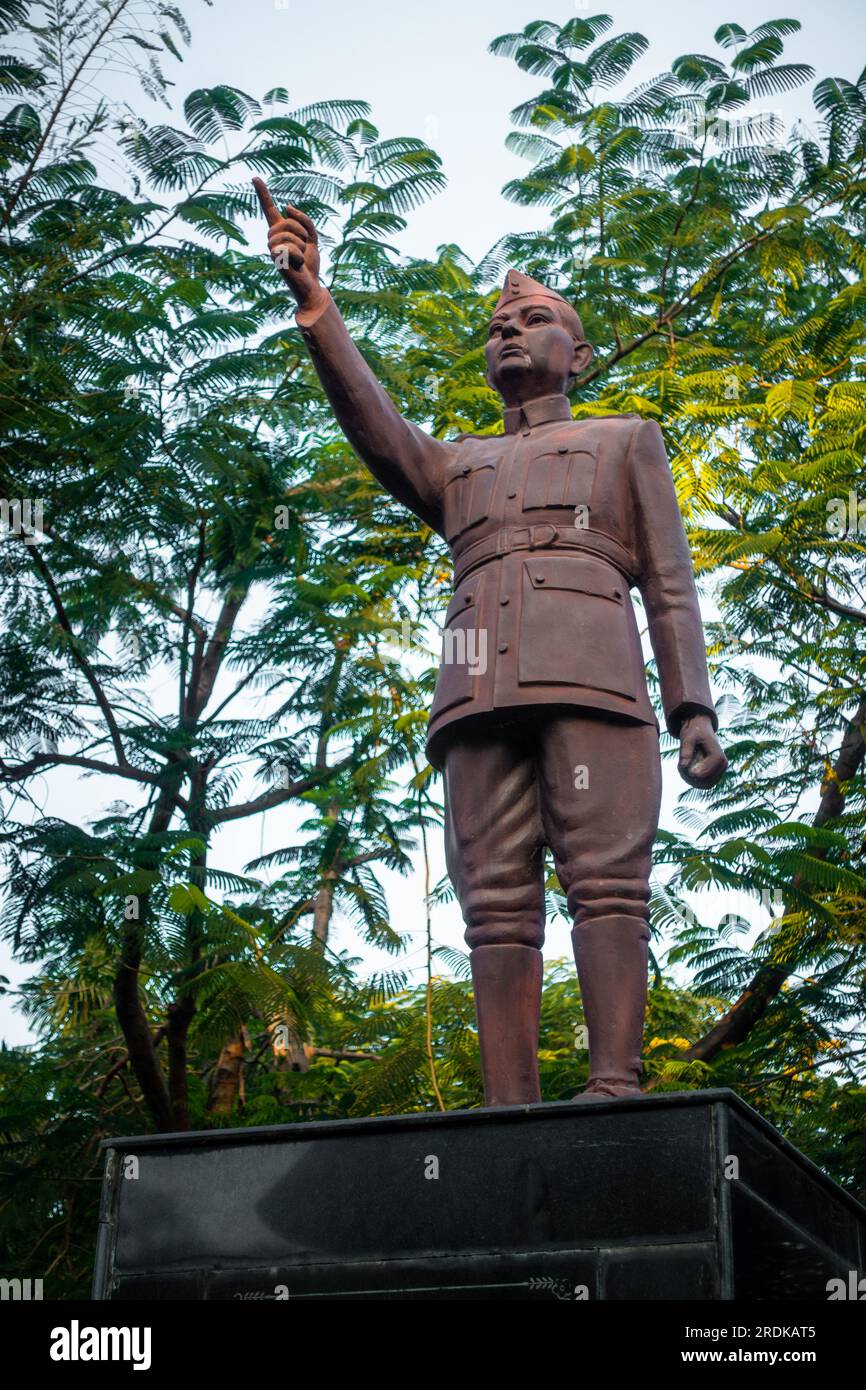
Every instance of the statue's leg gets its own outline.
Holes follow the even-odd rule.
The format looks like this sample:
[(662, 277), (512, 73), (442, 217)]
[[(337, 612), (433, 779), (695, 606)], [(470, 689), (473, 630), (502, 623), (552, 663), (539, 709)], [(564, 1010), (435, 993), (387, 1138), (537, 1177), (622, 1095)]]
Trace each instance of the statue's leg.
[(581, 715), (557, 716), (545, 724), (539, 738), (539, 786), (545, 832), (574, 922), (572, 938), (588, 1034), (591, 1071), (586, 1096), (638, 1095), (647, 990), (649, 878), (652, 846), (657, 827), (661, 790), (658, 736), (655, 727)]
[(476, 1008), (485, 1099), (489, 1107), (540, 1101), (537, 1053), (541, 993), (544, 916), (542, 834), (533, 756), (516, 732), (513, 737), (475, 736), (460, 738), (450, 746), (444, 758), (446, 863), (466, 922)]

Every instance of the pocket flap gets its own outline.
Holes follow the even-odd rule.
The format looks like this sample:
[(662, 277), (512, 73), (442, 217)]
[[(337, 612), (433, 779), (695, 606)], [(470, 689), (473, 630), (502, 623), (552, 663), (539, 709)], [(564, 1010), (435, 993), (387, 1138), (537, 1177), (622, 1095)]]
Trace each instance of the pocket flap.
[(474, 473), (484, 469), (492, 469), (496, 467), (498, 460), (498, 451), (489, 449), (485, 451), (463, 451), (457, 459), (447, 464), (444, 474), (445, 486), (462, 478), (469, 478)]
[(586, 556), (575, 555), (556, 557), (549, 556), (524, 562), (524, 572), (535, 590), (565, 590), (578, 593), (584, 593), (622, 604), (627, 587), (624, 578), (615, 570), (603, 562)]
[(472, 613), (477, 611), (481, 581), (481, 576), (477, 575), (463, 581), (453, 595), (447, 607), (445, 618), (445, 626), (449, 625), (458, 617), (465, 613)]
[(537, 461), (560, 457), (570, 459), (577, 455), (586, 455), (595, 461), (597, 450), (592, 446), (561, 446), (551, 449), (546, 449), (537, 456)]

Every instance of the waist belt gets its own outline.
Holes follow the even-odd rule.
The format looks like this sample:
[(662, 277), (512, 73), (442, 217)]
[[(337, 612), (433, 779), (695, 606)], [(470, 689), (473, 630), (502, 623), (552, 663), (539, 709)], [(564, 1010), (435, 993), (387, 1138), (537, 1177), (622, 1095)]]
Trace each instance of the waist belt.
[(634, 559), (622, 544), (604, 533), (587, 528), (556, 526), (552, 524), (539, 524), (529, 527), (507, 527), (466, 547), (454, 557), (455, 570), (454, 581), (455, 588), (472, 571), (480, 565), (514, 551), (525, 550), (569, 549), (589, 553), (606, 560), (616, 567), (631, 587), (635, 582), (636, 567)]

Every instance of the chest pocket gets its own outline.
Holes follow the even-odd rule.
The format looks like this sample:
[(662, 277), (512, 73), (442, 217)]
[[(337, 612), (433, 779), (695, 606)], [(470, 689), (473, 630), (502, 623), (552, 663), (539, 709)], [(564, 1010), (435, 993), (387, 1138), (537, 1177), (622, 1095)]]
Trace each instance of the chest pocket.
[(446, 538), (450, 543), (467, 531), (488, 518), (496, 474), (496, 468), (499, 452), (498, 448), (488, 448), (451, 464), (446, 472), (444, 492), (444, 517)]
[(593, 450), (562, 445), (555, 451), (549, 451), (530, 461), (524, 490), (523, 511), (560, 507), (573, 509), (579, 505), (590, 505), (597, 464), (596, 456)]

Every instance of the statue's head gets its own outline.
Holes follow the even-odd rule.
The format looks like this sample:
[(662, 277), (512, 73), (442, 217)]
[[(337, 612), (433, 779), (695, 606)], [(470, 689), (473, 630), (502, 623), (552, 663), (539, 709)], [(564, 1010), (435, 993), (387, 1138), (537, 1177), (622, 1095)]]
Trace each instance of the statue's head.
[(566, 392), (575, 376), (585, 369), (593, 355), (592, 347), (586, 342), (581, 321), (575, 309), (555, 291), (515, 270), (508, 270), (502, 293), (491, 318), (486, 352), (488, 381), (501, 395), (507, 406), (519, 405), (530, 399)]

